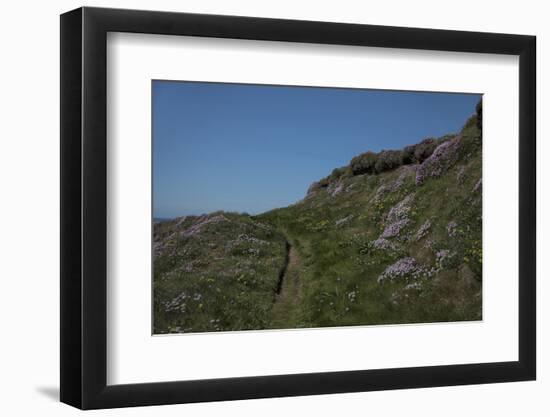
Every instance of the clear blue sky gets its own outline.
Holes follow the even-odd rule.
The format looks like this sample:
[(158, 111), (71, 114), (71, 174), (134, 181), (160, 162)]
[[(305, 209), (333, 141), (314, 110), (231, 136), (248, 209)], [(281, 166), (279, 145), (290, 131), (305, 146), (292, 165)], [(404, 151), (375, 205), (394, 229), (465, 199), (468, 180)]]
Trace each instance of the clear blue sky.
[(183, 215), (207, 213), (218, 210), (245, 212), (256, 214), (273, 208), (286, 206), (303, 198), (310, 183), (330, 174), (333, 168), (348, 164), (352, 157), (368, 150), (398, 149), (431, 136), (438, 136), (458, 131), (469, 116), (474, 113), (480, 95), (384, 91), (377, 90), (270, 86), (216, 83), (153, 81), (153, 213), (155, 218), (169, 218)]

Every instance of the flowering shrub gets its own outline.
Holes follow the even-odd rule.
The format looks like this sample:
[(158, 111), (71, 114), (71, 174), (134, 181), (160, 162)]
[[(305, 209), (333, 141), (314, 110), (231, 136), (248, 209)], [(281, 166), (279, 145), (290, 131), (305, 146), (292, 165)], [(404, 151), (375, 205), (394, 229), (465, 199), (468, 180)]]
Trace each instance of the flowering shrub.
[(425, 237), (428, 233), (431, 227), (431, 221), (428, 219), (422, 224), (418, 230), (415, 235), (415, 240), (418, 241)]
[(414, 194), (409, 194), (401, 201), (398, 204), (391, 208), (387, 216), (387, 222), (395, 222), (395, 221), (408, 218), (408, 214), (411, 208), (411, 205), (414, 198)]
[(417, 185), (422, 185), (427, 178), (432, 177), (439, 177), (451, 167), (455, 163), (458, 158), (458, 152), (460, 145), (461, 136), (457, 136), (440, 144), (433, 152), (420, 166), (417, 171), (415, 181)]
[(386, 226), (380, 238), (386, 238), (398, 236), (403, 228), (405, 228), (409, 223), (408, 213), (410, 212), (412, 202), (414, 198), (414, 194), (409, 194), (400, 202), (390, 209), (386, 219)]
[(387, 267), (383, 273), (378, 278), (378, 283), (388, 280), (392, 281), (396, 279), (417, 279), (427, 277), (431, 277), (434, 273), (433, 269), (429, 269), (421, 265), (412, 257), (407, 257), (398, 260), (393, 264)]
[[(405, 165), (420, 164), (429, 159), (443, 140), (445, 143), (449, 141), (449, 136), (445, 136), (439, 139), (431, 138), (425, 139), (414, 145), (407, 146), (401, 150), (384, 150), (378, 153), (368, 151), (352, 158), (349, 165), (334, 169), (330, 175), (311, 184), (307, 191), (306, 199), (310, 198), (317, 192), (324, 189), (328, 189), (332, 196), (336, 195), (342, 191), (340, 185), (341, 181), (349, 177), (367, 174), (377, 174), (395, 169)], [(422, 172), (421, 176), (422, 178), (426, 175)], [(385, 188), (379, 191), (386, 192)]]
[(408, 225), (409, 221), (409, 219), (401, 219), (387, 225), (384, 230), (380, 237), (382, 238), (386, 238), (398, 236), (403, 228), (404, 228)]

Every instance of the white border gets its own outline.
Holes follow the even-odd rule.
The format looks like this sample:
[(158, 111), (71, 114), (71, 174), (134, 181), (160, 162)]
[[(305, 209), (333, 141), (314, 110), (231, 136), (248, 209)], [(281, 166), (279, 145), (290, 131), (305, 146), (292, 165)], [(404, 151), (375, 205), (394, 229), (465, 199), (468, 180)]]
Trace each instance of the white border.
[[(107, 384), (152, 382), (245, 376), (518, 360), (518, 57), (496, 55), (400, 50), (287, 43), (112, 33), (108, 37), (108, 343)], [(247, 332), (151, 337), (151, 136), (151, 79), (168, 79), (413, 90), (470, 92), (484, 93), (484, 144), (483, 177), (484, 233), (484, 285), (482, 322), (342, 328), (332, 329)]]

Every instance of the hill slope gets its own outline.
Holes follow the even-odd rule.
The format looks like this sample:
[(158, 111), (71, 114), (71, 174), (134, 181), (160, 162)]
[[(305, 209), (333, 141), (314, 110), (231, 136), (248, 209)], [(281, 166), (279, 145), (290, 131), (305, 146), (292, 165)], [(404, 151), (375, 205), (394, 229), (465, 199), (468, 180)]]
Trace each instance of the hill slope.
[(481, 249), (482, 222), (481, 173), (481, 108), (478, 114), (469, 119), (460, 133), (425, 141), (399, 151), (368, 152), (353, 159), (348, 166), (337, 169), (329, 176), (312, 185), (306, 197), (298, 203), (253, 217), (221, 212), (205, 216), (182, 218), (154, 225), (155, 261), (154, 265), (155, 333), (224, 330), (309, 327), (473, 320), (481, 319), (482, 254)]
[(271, 310), (275, 300), (280, 276), (286, 264), (286, 242), (284, 236), (272, 227), (258, 222), (245, 215), (219, 212), (201, 216), (189, 216), (155, 224), (153, 237), (154, 263), (154, 333), (257, 329), (268, 327), (271, 319)]

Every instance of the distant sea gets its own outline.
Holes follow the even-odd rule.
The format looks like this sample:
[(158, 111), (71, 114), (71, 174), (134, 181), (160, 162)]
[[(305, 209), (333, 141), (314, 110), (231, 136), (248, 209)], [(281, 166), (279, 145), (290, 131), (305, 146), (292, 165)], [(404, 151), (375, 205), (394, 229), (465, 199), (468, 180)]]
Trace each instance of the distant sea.
[(173, 220), (170, 218), (153, 218), (153, 221), (154, 223), (158, 223)]

